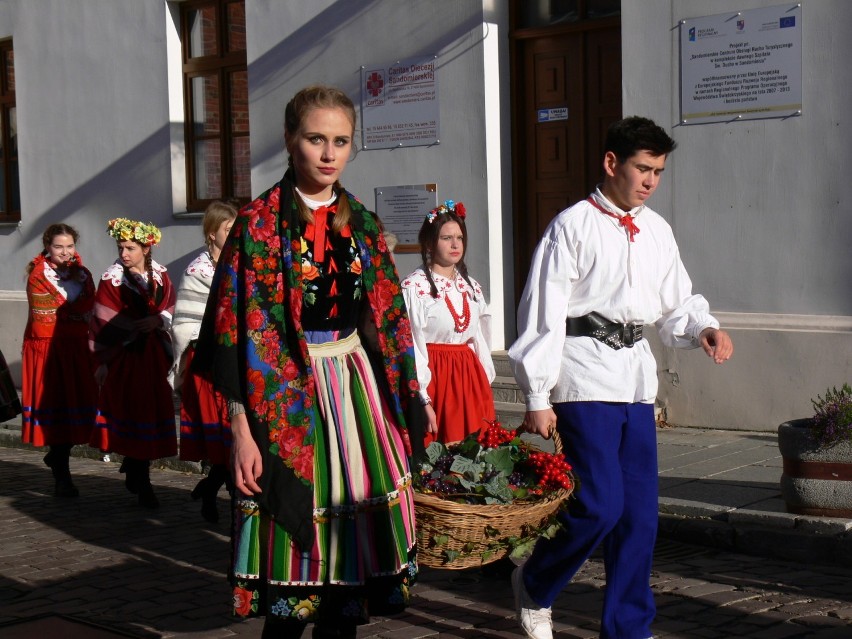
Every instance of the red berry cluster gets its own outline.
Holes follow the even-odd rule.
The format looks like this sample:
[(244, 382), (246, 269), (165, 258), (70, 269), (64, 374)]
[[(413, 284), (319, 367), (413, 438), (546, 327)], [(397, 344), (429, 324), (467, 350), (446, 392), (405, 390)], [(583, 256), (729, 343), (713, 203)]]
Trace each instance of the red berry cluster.
[(528, 463), (538, 475), (540, 485), (546, 488), (563, 488), (567, 490), (571, 489), (573, 485), (570, 473), (572, 467), (565, 460), (562, 456), (543, 452), (532, 452), (529, 457)]
[(488, 425), (480, 430), (476, 441), (485, 448), (494, 448), (502, 444), (513, 440), (517, 434), (515, 430), (508, 430), (502, 427), (499, 421), (498, 420), (488, 421)]

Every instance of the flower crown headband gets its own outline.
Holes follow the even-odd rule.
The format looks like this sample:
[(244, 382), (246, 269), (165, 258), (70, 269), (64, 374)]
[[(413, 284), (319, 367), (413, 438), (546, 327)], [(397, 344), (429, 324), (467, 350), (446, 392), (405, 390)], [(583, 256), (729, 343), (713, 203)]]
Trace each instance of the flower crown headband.
[(466, 209), (462, 202), (455, 202), (452, 200), (445, 200), (444, 203), (428, 212), (426, 216), (427, 221), (431, 224), (439, 214), (453, 213), (461, 219), (464, 220), (466, 216)]
[(159, 243), (161, 239), (161, 232), (154, 224), (137, 221), (126, 218), (115, 218), (108, 221), (107, 233), (118, 241), (135, 241), (145, 246), (150, 246)]

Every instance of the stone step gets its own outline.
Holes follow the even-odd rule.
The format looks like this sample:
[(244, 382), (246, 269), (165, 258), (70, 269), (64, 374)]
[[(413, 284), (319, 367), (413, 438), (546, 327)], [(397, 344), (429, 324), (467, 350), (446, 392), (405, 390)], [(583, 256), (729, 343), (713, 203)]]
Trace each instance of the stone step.
[(509, 362), (506, 350), (492, 351), (492, 359), (495, 366), (497, 376), (513, 378), (513, 374)]
[(493, 381), (491, 385), (495, 402), (499, 402), (523, 404), (524, 398), (513, 377), (497, 376)]

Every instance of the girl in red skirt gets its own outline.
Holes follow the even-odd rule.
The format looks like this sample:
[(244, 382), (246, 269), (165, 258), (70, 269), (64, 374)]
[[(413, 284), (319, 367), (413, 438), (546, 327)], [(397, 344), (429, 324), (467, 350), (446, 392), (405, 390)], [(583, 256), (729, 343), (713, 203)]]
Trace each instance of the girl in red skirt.
[(90, 444), (106, 452), (116, 452), (125, 456), (120, 471), (126, 474), (126, 489), (138, 495), (139, 504), (149, 508), (157, 508), (159, 503), (150, 483), (149, 472), (150, 460), (175, 455), (177, 451), (174, 404), (167, 378), (173, 359), (170, 332), (175, 303), (175, 292), (165, 267), (152, 260), (151, 247), (160, 241), (161, 233), (154, 225), (121, 218), (109, 220), (107, 232), (116, 240), (119, 258), (103, 275), (96, 294), (91, 330), (90, 345), (100, 364), (95, 377), (100, 387), (97, 421)]
[(55, 482), (55, 495), (59, 497), (76, 497), (79, 493), (71, 478), (69, 460), (72, 445), (88, 443), (95, 420), (96, 390), (93, 359), (88, 347), (88, 324), (94, 302), (95, 289), (91, 273), (83, 265), (76, 248), (78, 233), (73, 227), (62, 223), (50, 225), (43, 234), (43, 251), (28, 264), (27, 294), (29, 314), (24, 336), (22, 358), (22, 394), (23, 400), (22, 439), (24, 443), (50, 447), (43, 461), (51, 468)]
[(236, 208), (228, 203), (216, 201), (207, 206), (202, 224), (207, 249), (194, 259), (185, 270), (178, 289), (172, 333), (175, 355), (175, 362), (170, 373), (169, 380), (181, 398), (180, 413), (180, 460), (210, 462), (208, 476), (201, 480), (191, 493), (193, 499), (202, 498), (201, 514), (204, 519), (216, 523), (219, 517), (216, 503), (218, 490), (229, 481), (228, 465), (231, 446), (231, 434), (226, 402), (222, 394), (214, 389), (209, 371), (196, 371), (192, 366), (197, 341), (217, 261), (237, 214)]
[(495, 411), (490, 383), (496, 377), (490, 350), (490, 315), (479, 283), (469, 276), (464, 260), (467, 244), (464, 204), (448, 200), (428, 213), (419, 233), (422, 265), (402, 282), (403, 292), (408, 310), (414, 342), (420, 397), (429, 418), (425, 442), (427, 446), (433, 441), (454, 442), (481, 428), (486, 420), (495, 420)]

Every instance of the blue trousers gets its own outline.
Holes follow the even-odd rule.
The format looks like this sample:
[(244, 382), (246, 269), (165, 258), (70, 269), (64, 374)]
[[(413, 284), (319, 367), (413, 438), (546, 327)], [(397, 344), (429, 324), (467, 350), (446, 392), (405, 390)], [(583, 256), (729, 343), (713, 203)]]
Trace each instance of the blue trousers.
[(568, 510), (560, 515), (564, 528), (554, 539), (540, 539), (523, 568), (524, 583), (530, 597), (541, 606), (550, 607), (555, 599), (599, 544), (603, 544), (604, 561), (607, 581), (603, 607), (601, 639), (644, 639), (652, 635), (650, 627), (656, 613), (650, 582), (658, 519), (658, 477), (655, 423), (653, 405), (600, 402), (570, 402), (553, 405), (564, 454), (579, 481), (579, 487), (568, 503)]

